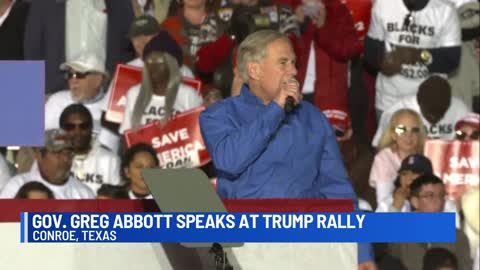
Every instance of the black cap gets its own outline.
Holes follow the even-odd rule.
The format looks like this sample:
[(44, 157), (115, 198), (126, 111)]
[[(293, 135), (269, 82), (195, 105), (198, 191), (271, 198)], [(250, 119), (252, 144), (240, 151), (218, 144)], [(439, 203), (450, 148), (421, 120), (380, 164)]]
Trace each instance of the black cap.
[(403, 171), (408, 170), (418, 173), (427, 174), (433, 174), (433, 169), (431, 161), (426, 157), (420, 154), (412, 154), (414, 155), (410, 155), (403, 160), (400, 167), (399, 172)]
[(160, 30), (160, 26), (157, 20), (153, 17), (149, 15), (142, 15), (140, 16), (135, 18), (132, 23), (128, 32), (128, 37), (131, 38), (142, 35), (151, 35), (155, 34)]
[(183, 65), (183, 56), (182, 49), (175, 40), (168, 32), (164, 30), (160, 30), (158, 34), (149, 41), (145, 46), (143, 52), (143, 58), (145, 59), (150, 53), (154, 51), (163, 52), (168, 54), (172, 56), (177, 60), (179, 67)]

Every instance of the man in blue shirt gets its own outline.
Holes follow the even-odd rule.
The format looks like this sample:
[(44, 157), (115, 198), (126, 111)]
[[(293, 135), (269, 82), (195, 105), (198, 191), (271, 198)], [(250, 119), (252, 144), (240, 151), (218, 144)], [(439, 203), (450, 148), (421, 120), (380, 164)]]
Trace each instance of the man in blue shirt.
[[(217, 190), (222, 198), (350, 198), (356, 200), (356, 196), (348, 179), (332, 128), (324, 115), (310, 103), (301, 101), (298, 85), (294, 79), (297, 72), (295, 65), (295, 54), (287, 37), (275, 31), (263, 30), (248, 36), (240, 45), (237, 52), (237, 65), (238, 71), (244, 82), (240, 95), (220, 101), (212, 105), (199, 116), (202, 135), (217, 171)], [(359, 262), (373, 266), (365, 268), (361, 263), (359, 269), (375, 269), (369, 249), (359, 248)], [(290, 96), (296, 106), (292, 111), (287, 113), (284, 108)]]

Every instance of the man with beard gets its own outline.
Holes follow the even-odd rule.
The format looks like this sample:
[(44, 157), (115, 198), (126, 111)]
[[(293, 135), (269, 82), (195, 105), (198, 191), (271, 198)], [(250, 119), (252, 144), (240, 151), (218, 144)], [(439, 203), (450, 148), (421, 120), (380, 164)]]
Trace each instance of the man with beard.
[(75, 178), (91, 188), (95, 194), (102, 184), (121, 185), (122, 183), (119, 173), (120, 167), (120, 160), (115, 154), (97, 144), (92, 142), (92, 132), (93, 122), (91, 113), (83, 104), (73, 104), (64, 109), (60, 117), (59, 125), (72, 140), (74, 153), (73, 164), (71, 170), (72, 174)]
[(60, 199), (91, 199), (95, 198), (94, 193), (86, 186), (71, 176), (70, 171), (72, 163), (73, 153), (73, 149), (71, 141), (63, 131), (58, 129), (54, 129), (45, 131), (45, 143), (43, 147), (35, 149), (35, 162), (29, 172), (15, 176), (9, 180), (0, 193), (0, 198), (14, 198), (21, 187), (26, 183), (34, 181), (42, 183), (53, 192), (55, 198)]

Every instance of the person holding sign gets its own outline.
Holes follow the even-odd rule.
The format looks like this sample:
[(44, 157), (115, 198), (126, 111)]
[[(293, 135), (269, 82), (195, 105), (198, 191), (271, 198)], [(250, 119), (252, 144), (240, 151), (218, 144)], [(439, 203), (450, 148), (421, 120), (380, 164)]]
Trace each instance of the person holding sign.
[[(237, 56), (237, 64), (240, 76), (245, 83), (242, 87), (240, 95), (231, 97), (211, 105), (200, 116), (200, 126), (202, 135), (217, 172), (217, 191), (222, 198), (240, 199), (247, 198), (350, 198), (356, 201), (356, 197), (345, 170), (333, 130), (325, 116), (311, 104), (303, 101), (299, 91), (299, 84), (293, 79), (297, 73), (295, 65), (296, 58), (289, 39), (281, 33), (271, 30), (262, 30), (249, 35), (239, 46)], [(362, 266), (366, 263), (374, 266), (368, 245), (359, 244), (359, 261)], [(372, 267), (359, 269), (376, 269)]]
[(182, 64), (183, 55), (180, 47), (169, 33), (165, 31), (160, 31), (158, 35), (147, 44), (144, 49), (143, 56), (145, 64), (142, 83), (133, 87), (128, 91), (124, 118), (118, 131), (123, 134), (125, 130), (142, 126), (152, 121), (159, 120), (163, 121), (167, 119), (177, 112), (182, 112), (196, 107), (202, 105), (203, 101), (194, 89), (182, 83), (182, 76), (179, 68)]

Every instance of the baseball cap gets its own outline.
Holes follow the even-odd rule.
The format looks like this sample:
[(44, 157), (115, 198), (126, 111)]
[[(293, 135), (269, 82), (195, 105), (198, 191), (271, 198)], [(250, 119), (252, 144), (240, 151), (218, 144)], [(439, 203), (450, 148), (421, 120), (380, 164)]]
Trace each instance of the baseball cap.
[(51, 129), (45, 131), (45, 139), (44, 148), (48, 150), (49, 151), (56, 152), (60, 151), (64, 149), (73, 148), (73, 145), (71, 140), (63, 130), (59, 129)]
[(412, 154), (414, 155), (410, 155), (403, 160), (400, 167), (399, 172), (403, 171), (408, 170), (419, 173), (422, 173), (433, 174), (433, 169), (431, 161), (426, 157), (424, 155), (418, 154)]
[(468, 125), (474, 128), (480, 129), (480, 115), (475, 113), (469, 113), (466, 115), (458, 121), (457, 122), (455, 125), (455, 129), (458, 130), (463, 125)]
[(136, 37), (142, 35), (151, 35), (156, 33), (160, 30), (160, 26), (157, 20), (153, 17), (149, 15), (142, 15), (140, 16), (135, 18), (132, 23), (129, 29), (128, 33), (128, 37), (131, 38)]
[(96, 72), (101, 73), (105, 75), (107, 75), (107, 73), (105, 69), (105, 65), (101, 60), (100, 62), (99, 58), (92, 54), (82, 54), (70, 61), (61, 64), (60, 67), (61, 70), (65, 71), (69, 69), (73, 69), (74, 71), (83, 72), (81, 73), (90, 72)]
[(170, 34), (168, 31), (160, 30), (158, 34), (149, 41), (145, 46), (143, 52), (143, 58), (147, 57), (151, 52), (156, 51), (167, 53), (176, 59), (179, 66), (182, 66), (183, 60), (183, 56), (182, 49), (176, 41)]
[(337, 130), (344, 132), (350, 128), (351, 126), (351, 120), (347, 110), (342, 108), (337, 107), (335, 108), (331, 108), (323, 110), (323, 112), (329, 121), (332, 126)]

